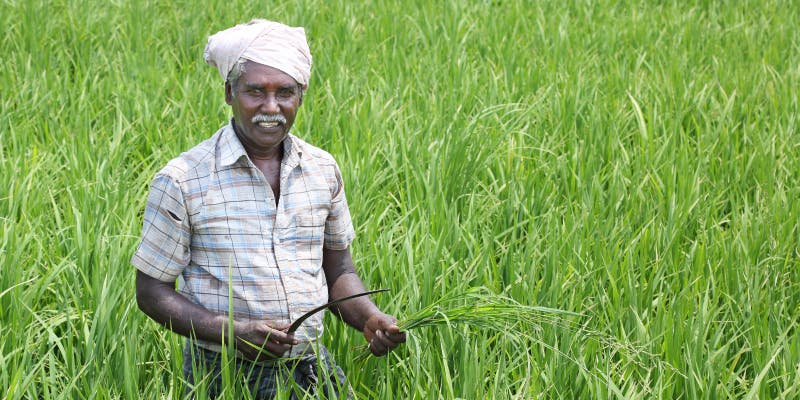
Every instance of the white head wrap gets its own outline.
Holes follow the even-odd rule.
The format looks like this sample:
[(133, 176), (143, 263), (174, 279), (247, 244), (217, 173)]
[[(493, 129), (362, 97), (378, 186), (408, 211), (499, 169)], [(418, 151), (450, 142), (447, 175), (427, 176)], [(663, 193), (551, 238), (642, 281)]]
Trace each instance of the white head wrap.
[(238, 59), (242, 58), (278, 69), (293, 77), (303, 88), (307, 88), (311, 70), (312, 60), (304, 29), (300, 27), (290, 27), (280, 23), (259, 19), (255, 19), (245, 24), (240, 24), (210, 36), (204, 51), (204, 59), (210, 65), (218, 69), (223, 79), (227, 79), (228, 75)]

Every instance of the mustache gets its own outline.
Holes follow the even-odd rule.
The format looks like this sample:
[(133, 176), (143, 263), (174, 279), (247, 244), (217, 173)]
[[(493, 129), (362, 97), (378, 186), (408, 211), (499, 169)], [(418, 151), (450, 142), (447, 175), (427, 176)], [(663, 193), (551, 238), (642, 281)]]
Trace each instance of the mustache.
[(263, 122), (273, 122), (282, 124), (286, 124), (286, 119), (283, 115), (277, 114), (269, 115), (271, 114), (258, 114), (251, 119), (251, 123), (255, 124)]

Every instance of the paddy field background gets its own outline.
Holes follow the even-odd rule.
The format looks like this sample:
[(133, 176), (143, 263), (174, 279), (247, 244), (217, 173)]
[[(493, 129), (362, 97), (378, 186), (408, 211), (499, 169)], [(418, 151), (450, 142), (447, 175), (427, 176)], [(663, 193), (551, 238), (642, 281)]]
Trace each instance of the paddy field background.
[(446, 296), (478, 287), (527, 305), (573, 312), (529, 327), (505, 315), (505, 332), (462, 323), (412, 330), (406, 347), (386, 358), (357, 359), (363, 337), (329, 315), (325, 340), (359, 398), (767, 399), (800, 397), (800, 141), (798, 103), (800, 73), (800, 7), (793, 1), (343, 1), (0, 1), (0, 328), (0, 392), (6, 399), (179, 399), (184, 390), (180, 368), (181, 338), (160, 328), (137, 309), (129, 260), (137, 243), (148, 184), (154, 173), (171, 158), (214, 133), (230, 117), (218, 72), (201, 61), (208, 35), (257, 16), (306, 27), (314, 60), (311, 82), (293, 132), (333, 153), (341, 167), (358, 236), (351, 249), (367, 287), (389, 287), (392, 292), (374, 297), (379, 306), (402, 319)]

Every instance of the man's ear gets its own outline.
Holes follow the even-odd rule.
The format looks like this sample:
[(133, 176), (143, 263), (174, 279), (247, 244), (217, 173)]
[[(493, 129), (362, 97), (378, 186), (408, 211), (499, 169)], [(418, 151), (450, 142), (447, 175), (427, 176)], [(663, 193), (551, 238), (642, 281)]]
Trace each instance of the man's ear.
[(298, 108), (299, 107), (303, 104), (304, 91), (301, 85), (298, 84), (299, 96)]
[(225, 100), (228, 105), (232, 105), (233, 99), (234, 97), (232, 88), (229, 82), (225, 82)]

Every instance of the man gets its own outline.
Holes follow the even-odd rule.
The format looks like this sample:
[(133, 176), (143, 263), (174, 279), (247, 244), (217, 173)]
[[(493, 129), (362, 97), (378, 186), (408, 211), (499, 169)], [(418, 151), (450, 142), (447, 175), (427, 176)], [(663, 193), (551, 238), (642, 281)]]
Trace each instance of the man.
[[(131, 261), (138, 270), (136, 280), (137, 303), (144, 313), (171, 330), (189, 338), (184, 351), (184, 373), (191, 389), (200, 378), (198, 365), (212, 373), (207, 392), (214, 398), (221, 393), (221, 349), (232, 344), (236, 351), (235, 369), (244, 373), (250, 388), (258, 398), (271, 398), (277, 390), (289, 391), (292, 386), (313, 392), (316, 387), (344, 387), (344, 376), (318, 341), (323, 331), (321, 312), (306, 320), (296, 334), (287, 333), (288, 325), (306, 312), (328, 301), (366, 291), (355, 272), (349, 249), (354, 233), (339, 169), (332, 156), (289, 133), (306, 90), (311, 69), (311, 57), (303, 29), (263, 20), (255, 20), (220, 32), (210, 37), (204, 53), (206, 62), (218, 69), (225, 82), (225, 98), (233, 113), (232, 121), (206, 140), (168, 163), (153, 179), (146, 207), (141, 242)], [(332, 311), (350, 325), (362, 331), (373, 354), (382, 356), (406, 340), (393, 317), (382, 313), (366, 296), (340, 303)]]

